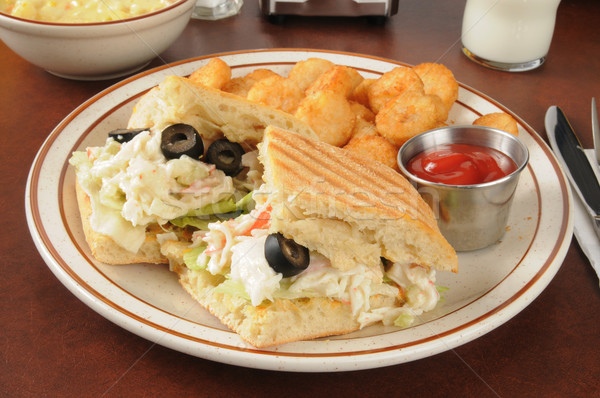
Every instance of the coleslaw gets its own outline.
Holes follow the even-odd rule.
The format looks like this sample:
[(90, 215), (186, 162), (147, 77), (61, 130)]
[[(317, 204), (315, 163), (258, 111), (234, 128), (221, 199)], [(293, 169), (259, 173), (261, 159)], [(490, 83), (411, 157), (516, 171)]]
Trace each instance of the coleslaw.
[[(255, 306), (280, 298), (291, 299), (309, 297), (327, 297), (349, 304), (353, 313), (362, 327), (381, 321), (385, 324), (406, 327), (411, 325), (416, 316), (433, 309), (440, 300), (440, 295), (435, 285), (435, 270), (408, 263), (404, 264), (395, 263), (375, 269), (359, 264), (349, 270), (341, 270), (333, 267), (327, 258), (314, 251), (310, 253), (310, 262), (308, 268), (296, 276), (284, 278), (269, 266), (264, 253), (264, 244), (269, 231), (270, 204), (266, 202), (259, 205), (249, 213), (233, 219), (209, 224), (208, 231), (200, 231), (194, 235), (194, 249), (185, 254), (184, 261), (189, 269), (207, 271), (214, 275), (225, 275), (225, 281), (216, 287), (215, 291), (242, 297)], [(379, 295), (388, 297), (393, 305), (371, 309), (371, 297)]]
[(90, 198), (92, 209), (90, 224), (95, 231), (107, 235), (124, 248), (132, 252), (137, 252), (145, 238), (146, 227), (151, 224), (163, 225), (169, 222), (181, 227), (193, 223), (193, 219), (205, 222), (194, 225), (199, 228), (211, 219), (211, 215), (225, 213), (229, 210), (236, 210), (236, 204), (248, 194), (258, 180), (259, 171), (255, 153), (250, 152), (244, 155), (250, 171), (244, 174), (244, 179), (233, 179), (211, 165), (184, 155), (176, 159), (166, 159), (160, 148), (161, 136), (159, 132), (149, 130), (137, 134), (131, 141), (121, 144), (109, 137), (104, 146), (88, 148), (84, 151), (75, 151), (68, 162), (75, 167), (78, 184)]

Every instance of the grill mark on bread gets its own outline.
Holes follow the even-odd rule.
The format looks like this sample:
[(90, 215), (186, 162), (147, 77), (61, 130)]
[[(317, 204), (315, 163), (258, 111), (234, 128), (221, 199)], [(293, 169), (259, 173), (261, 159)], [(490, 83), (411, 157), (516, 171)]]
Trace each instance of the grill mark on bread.
[[(356, 166), (356, 158), (346, 155), (346, 151), (311, 139), (305, 139), (291, 132), (270, 126), (266, 130), (259, 157), (265, 168), (264, 180), (271, 194), (277, 198), (273, 200), (273, 210), (280, 218), (272, 226), (275, 230), (294, 237), (300, 243), (329, 257), (336, 268), (346, 269), (357, 262), (369, 265), (379, 263), (379, 258), (383, 256), (395, 262), (412, 262), (442, 270), (458, 271), (457, 255), (440, 232), (432, 210), (410, 183), (398, 175), (396, 180), (394, 169), (387, 169), (376, 172), (369, 170), (387, 167), (377, 162), (364, 159)], [(369, 184), (382, 173), (384, 182), (390, 180), (394, 185), (406, 190), (399, 196), (388, 195), (383, 202), (398, 206), (393, 208), (385, 207), (381, 202), (381, 183)], [(349, 196), (335, 194), (358, 189), (371, 194), (358, 203)], [(323, 182), (322, 188), (310, 181), (319, 176)], [(361, 247), (366, 248), (362, 254), (351, 249)], [(377, 255), (377, 245), (382, 252)], [(338, 239), (331, 238), (340, 234)]]
[[(380, 208), (372, 209), (375, 217), (367, 222), (347, 221), (353, 214), (334, 194), (330, 214), (321, 212), (316, 207), (312, 209), (317, 218), (297, 219), (286, 212), (286, 205), (290, 204), (289, 195), (297, 194), (306, 188), (305, 196), (298, 201), (297, 207), (322, 204), (321, 198), (311, 187), (311, 179), (323, 175), (323, 194), (362, 187), (374, 189), (368, 182), (378, 178), (378, 173), (368, 170), (378, 166), (378, 162), (349, 166), (356, 158), (346, 158), (341, 150), (304, 140), (295, 134), (268, 127), (265, 133), (265, 140), (259, 149), (259, 157), (265, 169), (263, 178), (267, 189), (271, 189), (273, 214), (283, 216), (279, 219), (272, 217), (271, 231), (287, 234), (298, 242), (330, 259), (332, 267), (347, 271), (359, 263), (372, 268), (364, 273), (380, 268), (382, 256), (394, 262), (415, 263), (439, 269), (458, 271), (456, 254), (438, 231), (428, 230), (427, 221), (435, 223), (432, 217), (422, 221), (403, 218), (395, 220), (383, 220), (384, 215)], [(295, 299), (278, 299), (255, 306), (245, 299), (231, 294), (219, 292), (214, 288), (224, 281), (225, 277), (212, 275), (206, 270), (189, 270), (183, 264), (182, 255), (176, 255), (171, 267), (180, 274), (180, 281), (184, 288), (224, 324), (236, 332), (245, 340), (256, 347), (266, 347), (291, 341), (343, 334), (361, 328), (349, 302), (327, 297), (306, 297)], [(393, 295), (369, 295), (370, 309), (402, 305)], [(427, 206), (409, 183), (404, 194), (417, 199), (412, 205), (418, 207)], [(396, 182), (383, 171), (383, 181)], [(330, 215), (332, 211), (341, 214), (341, 220)], [(171, 252), (166, 242), (164, 252)], [(382, 190), (379, 182), (377, 191)], [(357, 184), (356, 178), (362, 178)]]
[[(336, 196), (336, 200), (352, 208), (357, 208), (361, 206), (373, 206), (372, 212), (384, 212), (387, 216), (395, 218), (408, 216), (426, 222), (430, 226), (427, 213), (431, 209), (420, 206), (413, 207), (403, 198), (407, 196), (418, 205), (418, 199), (408, 186), (410, 184), (394, 171), (387, 172), (384, 165), (375, 168), (362, 164), (362, 159), (345, 152), (343, 154), (334, 148), (326, 148), (323, 144), (307, 140), (302, 137), (291, 137), (287, 134), (276, 132), (277, 142), (270, 141), (268, 145), (274, 146), (275, 152), (279, 156), (271, 158), (277, 162), (277, 168), (282, 169), (295, 178), (289, 180), (295, 184), (285, 186), (284, 189), (299, 193), (298, 187), (312, 186), (309, 176), (320, 177), (325, 182), (335, 187), (341, 195)], [(395, 187), (400, 189), (394, 192), (390, 192), (389, 187)], [(299, 173), (299, 169), (311, 171), (309, 173)], [(293, 146), (299, 141), (303, 141), (301, 146)], [(347, 165), (345, 169), (339, 167), (340, 163)], [(300, 157), (305, 157), (309, 161), (303, 161)], [(322, 192), (330, 196), (330, 192)], [(362, 192), (366, 194), (359, 197)]]
[[(361, 213), (377, 213), (379, 216), (384, 215), (391, 218), (409, 217), (418, 219), (423, 217), (423, 212), (410, 206), (408, 202), (400, 200), (399, 195), (405, 195), (406, 190), (393, 192), (383, 191), (380, 186), (368, 188), (366, 184), (343, 184), (345, 181), (341, 178), (341, 183), (338, 177), (357, 177), (374, 183), (373, 185), (379, 184), (376, 174), (371, 180), (371, 175), (364, 173), (364, 168), (345, 169), (350, 173), (341, 174), (328, 171), (329, 162), (319, 162), (319, 158), (311, 157), (312, 163), (317, 166), (312, 168), (314, 175), (320, 175), (324, 182), (336, 187), (339, 193), (334, 199), (352, 209), (364, 208)], [(296, 176), (296, 180), (301, 186), (300, 181), (304, 176), (295, 172), (290, 172)], [(371, 212), (367, 210), (366, 206), (371, 206)], [(334, 196), (325, 191), (325, 195)], [(293, 158), (287, 158), (288, 163)]]

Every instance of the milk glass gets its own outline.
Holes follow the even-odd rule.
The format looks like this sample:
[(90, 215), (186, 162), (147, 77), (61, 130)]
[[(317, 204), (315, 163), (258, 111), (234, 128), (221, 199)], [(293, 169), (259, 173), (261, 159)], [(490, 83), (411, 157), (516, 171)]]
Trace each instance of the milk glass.
[(545, 60), (552, 40), (557, 10), (560, 0), (467, 0), (464, 13), (462, 29), (462, 37), (463, 51), (469, 58), (478, 63), (491, 68), (506, 71), (526, 71), (539, 67)]
[(197, 0), (192, 16), (192, 18), (199, 19), (215, 20), (229, 17), (238, 14), (243, 4), (243, 0)]

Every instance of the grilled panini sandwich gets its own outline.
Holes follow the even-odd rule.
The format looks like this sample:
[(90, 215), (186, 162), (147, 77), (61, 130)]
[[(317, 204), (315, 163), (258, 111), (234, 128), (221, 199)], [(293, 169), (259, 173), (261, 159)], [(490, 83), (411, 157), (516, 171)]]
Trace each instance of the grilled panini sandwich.
[(230, 220), (210, 224), (208, 232), (197, 234), (191, 247), (175, 241), (166, 241), (161, 248), (186, 290), (209, 311), (254, 347), (265, 347), (295, 341), (348, 333), (377, 322), (408, 327), (421, 313), (434, 309), (440, 297), (435, 285), (435, 270), (458, 272), (457, 255), (440, 233), (431, 210), (411, 185), (400, 175), (384, 165), (301, 135), (270, 126), (266, 130), (259, 157), (264, 169), (263, 186), (253, 194), (257, 205), (251, 212)]
[[(261, 181), (262, 169), (257, 159), (256, 145), (261, 141), (265, 127), (274, 124), (313, 137), (317, 137), (309, 126), (285, 113), (218, 90), (196, 84), (187, 78), (171, 76), (143, 95), (135, 106), (127, 127), (110, 134), (104, 146), (89, 148), (85, 151), (75, 152), (70, 161), (76, 169), (76, 186), (78, 203), (85, 235), (93, 256), (101, 262), (112, 264), (125, 264), (142, 262), (167, 263), (166, 259), (160, 252), (160, 243), (165, 239), (189, 240), (193, 231), (205, 228), (208, 222), (215, 219), (215, 213), (240, 212), (244, 196), (256, 188), (255, 183)], [(227, 159), (218, 162), (222, 154)], [(233, 155), (234, 163), (228, 162)]]

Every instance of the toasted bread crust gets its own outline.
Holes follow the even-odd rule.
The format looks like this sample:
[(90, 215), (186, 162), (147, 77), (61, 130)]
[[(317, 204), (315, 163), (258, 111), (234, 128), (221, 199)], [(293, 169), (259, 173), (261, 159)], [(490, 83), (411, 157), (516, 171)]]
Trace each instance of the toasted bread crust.
[[(180, 262), (181, 256), (177, 251), (182, 250), (183, 246), (174, 242), (167, 242), (162, 251), (171, 259), (171, 269), (179, 275), (179, 282), (188, 293), (206, 309), (245, 341), (257, 348), (263, 348), (295, 341), (346, 334), (357, 330), (361, 327), (353, 315), (349, 304), (326, 298), (278, 299), (255, 306), (243, 298), (224, 293), (215, 292), (214, 288), (225, 279), (221, 276), (215, 276), (204, 270), (190, 270)], [(392, 303), (377, 302), (376, 298), (372, 303), (373, 307), (387, 305)]]
[[(327, 298), (279, 299), (256, 306), (242, 298), (223, 293), (217, 293), (208, 282), (212, 276), (206, 271), (192, 271), (186, 268), (179, 268), (179, 280), (181, 285), (204, 307), (230, 329), (237, 333), (243, 340), (258, 348), (263, 348), (295, 341), (312, 339), (329, 336), (346, 334), (359, 329), (360, 325), (354, 318), (349, 304)], [(199, 292), (206, 292), (201, 296)]]
[(265, 137), (260, 149), (260, 158), (265, 168), (264, 180), (268, 183), (267, 190), (275, 197), (271, 221), (272, 229), (292, 237), (298, 242), (329, 257), (336, 268), (349, 269), (357, 262), (378, 267), (380, 255), (394, 262), (412, 262), (441, 270), (458, 272), (457, 254), (441, 234), (431, 209), (409, 182), (397, 172), (375, 161), (361, 157), (338, 148), (269, 125), (265, 132)]
[(231, 141), (254, 145), (262, 140), (264, 129), (269, 125), (274, 125), (316, 138), (316, 134), (307, 124), (287, 113), (217, 89), (196, 84), (187, 78), (175, 76), (167, 76), (165, 80), (145, 94), (138, 102), (135, 107), (128, 123), (128, 128), (139, 128), (154, 127), (162, 129), (169, 125), (177, 123), (184, 123), (192, 125), (202, 136), (210, 140), (220, 138), (224, 136)]
[(370, 159), (346, 152), (325, 143), (305, 138), (289, 132), (270, 126), (268, 130), (268, 140), (264, 145), (269, 147), (264, 153), (263, 161), (269, 163), (268, 169), (273, 170), (271, 178), (276, 188), (283, 188), (287, 194), (295, 194), (307, 205), (307, 210), (321, 211), (317, 207), (324, 197), (331, 202), (339, 213), (336, 217), (363, 219), (367, 218), (394, 219), (409, 217), (417, 220), (433, 230), (438, 230), (431, 208), (423, 201), (407, 180), (398, 173), (384, 167)]
[(97, 260), (104, 263), (116, 265), (120, 264), (143, 263), (168, 263), (167, 258), (162, 255), (160, 251), (160, 245), (157, 240), (155, 234), (151, 232), (147, 232), (145, 241), (137, 252), (133, 253), (119, 246), (112, 238), (94, 231), (90, 224), (90, 218), (92, 214), (92, 209), (91, 202), (89, 197), (76, 180), (76, 196), (84, 234), (92, 255)]

